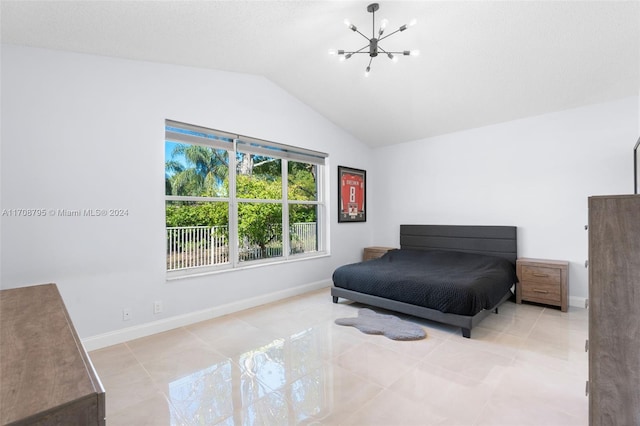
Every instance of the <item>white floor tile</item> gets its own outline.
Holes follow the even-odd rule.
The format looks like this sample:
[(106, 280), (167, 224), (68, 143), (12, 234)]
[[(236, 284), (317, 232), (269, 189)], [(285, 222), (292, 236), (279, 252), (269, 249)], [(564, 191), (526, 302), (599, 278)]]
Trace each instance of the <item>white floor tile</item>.
[(335, 318), (354, 317), (363, 305), (346, 302), (332, 303), (328, 288), (260, 307), (92, 352), (92, 360), (106, 388), (108, 425), (188, 425), (192, 424), (247, 425), (544, 425), (587, 425), (588, 399), (583, 395), (589, 362), (583, 346), (588, 327), (587, 310), (572, 308), (566, 314), (553, 308), (506, 302), (497, 315), (490, 315), (473, 330), (471, 339), (463, 339), (458, 328), (397, 314), (425, 328), (427, 339), (402, 343), (379, 335), (366, 335), (354, 328), (336, 325)]

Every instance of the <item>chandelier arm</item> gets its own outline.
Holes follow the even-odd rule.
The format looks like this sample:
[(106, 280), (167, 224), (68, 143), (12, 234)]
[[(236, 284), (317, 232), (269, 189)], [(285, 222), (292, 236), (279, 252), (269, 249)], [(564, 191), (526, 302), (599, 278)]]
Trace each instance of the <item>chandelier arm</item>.
[(390, 33), (385, 36), (378, 39), (378, 43), (379, 42), (389, 37), (398, 32), (400, 32), (400, 29), (399, 29), (397, 30), (396, 30)]
[(369, 38), (361, 32), (359, 31), (361, 30), (355, 29), (357, 30), (353, 30), (356, 32), (366, 39), (367, 40), (369, 40)]
[(369, 45), (366, 45), (356, 51), (350, 51), (352, 52), (345, 51), (345, 54), (349, 54), (364, 53), (369, 53), (367, 52), (363, 52), (364, 49), (368, 49), (369, 47)]
[[(404, 56), (409, 55), (411, 54), (407, 52), (412, 52), (407, 50), (405, 51), (387, 51), (382, 48), (379, 46), (378, 45), (378, 49), (384, 53), (387, 54), (391, 53), (389, 54), (406, 55)], [(362, 53), (367, 53), (365, 52), (359, 52)]]
[(365, 71), (365, 77), (368, 76), (371, 69), (371, 65), (373, 58), (374, 57), (371, 57)]

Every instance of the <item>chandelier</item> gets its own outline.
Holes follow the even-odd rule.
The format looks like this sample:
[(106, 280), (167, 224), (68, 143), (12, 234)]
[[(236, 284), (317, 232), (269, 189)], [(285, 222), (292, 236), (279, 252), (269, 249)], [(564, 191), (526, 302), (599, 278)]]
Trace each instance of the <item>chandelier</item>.
[(380, 26), (376, 35), (375, 13), (379, 8), (379, 3), (373, 3), (367, 6), (367, 11), (372, 13), (372, 36), (370, 38), (358, 30), (359, 29), (346, 18), (344, 22), (352, 31), (358, 33), (368, 41), (368, 44), (357, 50), (353, 51), (330, 49), (329, 54), (339, 56), (341, 61), (351, 58), (354, 54), (368, 54), (370, 58), (365, 71), (365, 76), (369, 75), (371, 69), (371, 65), (374, 58), (381, 54), (385, 55), (394, 62), (397, 62), (400, 55), (405, 56), (418, 56), (419, 50), (389, 51), (382, 48), (380, 42), (399, 32), (404, 31), (415, 24), (417, 20), (413, 19), (409, 24), (402, 25), (396, 30), (388, 34), (383, 36), (385, 30), (388, 24), (388, 20), (384, 19), (380, 22)]

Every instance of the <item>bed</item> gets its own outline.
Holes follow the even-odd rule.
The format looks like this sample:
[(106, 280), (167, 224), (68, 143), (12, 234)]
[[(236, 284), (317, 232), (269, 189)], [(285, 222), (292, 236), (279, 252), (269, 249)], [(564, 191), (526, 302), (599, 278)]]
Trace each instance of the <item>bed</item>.
[(331, 292), (334, 304), (341, 298), (442, 323), (460, 327), (464, 337), (469, 338), (473, 327), (492, 312), (498, 313), (498, 306), (513, 296), (511, 289), (516, 282), (515, 263), (517, 256), (517, 228), (511, 226), (400, 225), (400, 249), (391, 250), (380, 258), (342, 266), (334, 270)]

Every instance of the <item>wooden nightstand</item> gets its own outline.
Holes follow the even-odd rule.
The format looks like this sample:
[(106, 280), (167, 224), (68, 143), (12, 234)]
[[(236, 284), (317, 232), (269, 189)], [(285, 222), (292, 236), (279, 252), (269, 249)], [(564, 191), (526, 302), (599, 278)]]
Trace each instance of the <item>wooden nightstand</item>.
[(381, 257), (390, 250), (396, 249), (393, 247), (387, 247), (373, 246), (364, 248), (363, 257), (363, 261), (365, 261)]
[(565, 261), (521, 258), (516, 260), (516, 271), (519, 281), (516, 287), (516, 303), (520, 304), (523, 301), (528, 301), (551, 305), (559, 306), (564, 313), (568, 308), (568, 270), (569, 262)]

